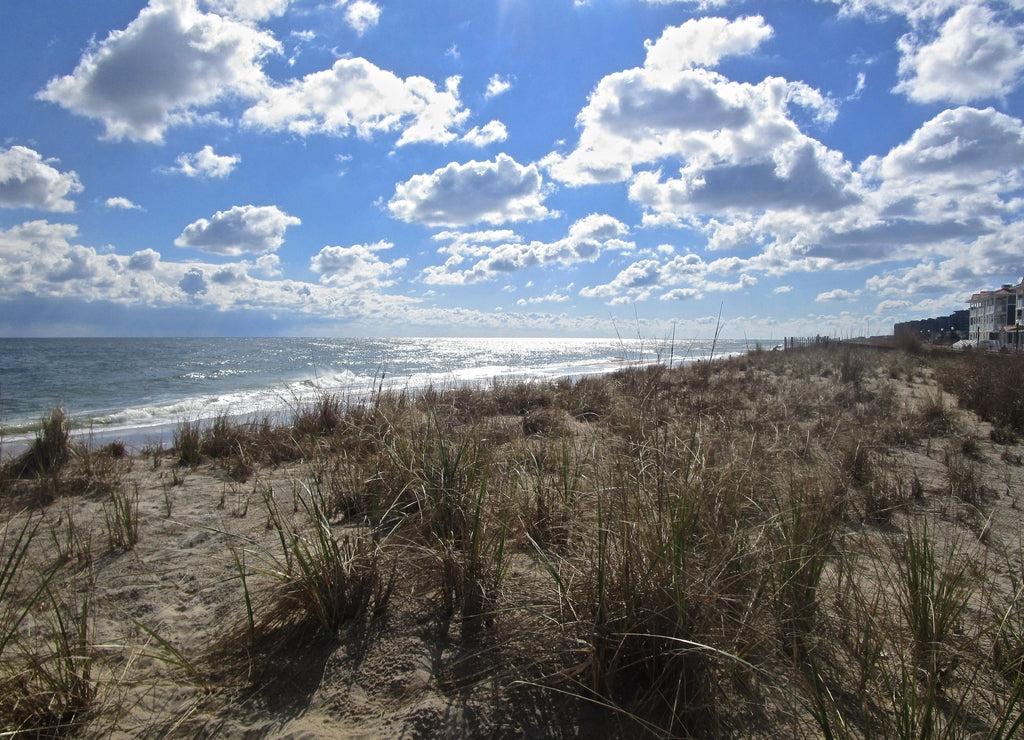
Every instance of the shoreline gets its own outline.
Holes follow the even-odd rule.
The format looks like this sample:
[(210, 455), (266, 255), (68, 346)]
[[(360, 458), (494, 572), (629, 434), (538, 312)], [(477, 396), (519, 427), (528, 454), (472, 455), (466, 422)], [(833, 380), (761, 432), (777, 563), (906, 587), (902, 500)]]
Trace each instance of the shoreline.
[[(503, 383), (556, 383), (562, 381), (575, 382), (584, 377), (608, 375), (624, 369), (661, 364), (656, 361), (638, 362), (622, 360), (618, 367), (603, 363), (577, 364), (574, 370), (552, 376), (529, 369), (486, 377), (449, 378), (438, 384), (433, 378), (426, 382), (413, 383), (411, 378), (403, 378), (402, 382), (388, 381), (377, 388), (310, 388), (307, 398), (279, 399), (278, 403), (263, 409), (236, 413), (221, 410), (182, 414), (178, 419), (163, 419), (144, 424), (113, 423), (92, 425), (70, 418), (73, 441), (90, 447), (119, 441), (136, 452), (151, 447), (162, 447), (171, 444), (176, 430), (184, 423), (198, 423), (207, 426), (222, 418), (237, 425), (258, 424), (268, 419), (272, 424), (287, 426), (303, 407), (316, 403), (316, 398), (325, 394), (342, 399), (347, 406), (365, 404), (378, 393), (416, 395), (432, 388), (471, 387), (482, 391)], [(50, 409), (42, 413), (33, 431), (0, 437), (0, 465), (23, 453), (32, 445)], [(676, 359), (673, 364), (679, 366), (707, 360), (698, 359)], [(742, 353), (722, 353), (717, 359), (725, 359)], [(275, 391), (269, 388), (259, 391), (259, 395), (269, 395)]]

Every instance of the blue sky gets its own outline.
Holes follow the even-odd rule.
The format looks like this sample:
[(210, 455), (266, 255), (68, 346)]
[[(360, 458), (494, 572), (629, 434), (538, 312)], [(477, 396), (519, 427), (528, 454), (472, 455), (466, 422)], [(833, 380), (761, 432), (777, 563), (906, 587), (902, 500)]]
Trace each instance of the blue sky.
[(1024, 97), (1024, 0), (836, 0), (760, 2), (664, 0), (126, 0), (5, 0), (0, 6), (0, 336), (179, 335), (411, 335), (708, 337), (721, 316), (723, 335), (766, 339), (817, 333), (855, 335), (891, 332), (893, 322), (961, 310), (971, 294), (1024, 276)]

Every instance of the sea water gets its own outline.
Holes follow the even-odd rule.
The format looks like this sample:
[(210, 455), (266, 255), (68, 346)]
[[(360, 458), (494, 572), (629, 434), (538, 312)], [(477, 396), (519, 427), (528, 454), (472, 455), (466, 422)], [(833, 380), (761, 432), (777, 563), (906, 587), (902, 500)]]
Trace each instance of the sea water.
[(380, 388), (414, 393), (427, 387), (497, 380), (545, 380), (608, 372), (631, 364), (678, 363), (748, 351), (752, 341), (658, 341), (616, 338), (606, 339), (359, 338), (353, 339), (283, 338), (190, 338), (90, 339), (0, 339), (0, 452), (9, 453), (34, 437), (43, 417), (56, 407), (65, 409), (77, 434), (149, 444), (168, 442), (174, 426), (186, 420), (199, 422), (220, 416), (280, 418), (326, 391), (356, 402)]

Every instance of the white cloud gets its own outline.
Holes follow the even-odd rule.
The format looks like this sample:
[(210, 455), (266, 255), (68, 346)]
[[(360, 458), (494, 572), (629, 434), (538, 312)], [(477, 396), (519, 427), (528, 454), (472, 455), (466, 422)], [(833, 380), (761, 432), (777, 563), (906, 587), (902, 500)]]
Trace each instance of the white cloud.
[(627, 180), (638, 166), (681, 157), (695, 172), (712, 167), (749, 163), (763, 165), (791, 157), (785, 152), (803, 148), (810, 142), (789, 116), (789, 104), (808, 105), (817, 116), (830, 117), (831, 106), (824, 97), (812, 93), (801, 83), (792, 83), (780, 78), (768, 78), (757, 84), (732, 82), (717, 72), (701, 68), (674, 70), (638, 68), (608, 75), (600, 81), (576, 120), (581, 132), (577, 146), (569, 155), (553, 154), (542, 160), (554, 177), (574, 185)]
[[(768, 241), (766, 217), (788, 221), (855, 205), (862, 198), (856, 173), (843, 157), (802, 132), (790, 113), (798, 106), (827, 124), (839, 113), (835, 101), (803, 83), (770, 76), (759, 83), (736, 82), (702, 65), (716, 64), (724, 55), (752, 53), (772, 35), (772, 29), (759, 16), (731, 20), (704, 18), (666, 29), (657, 42), (648, 42), (645, 66), (610, 74), (601, 79), (576, 119), (580, 134), (575, 148), (567, 154), (553, 153), (541, 161), (553, 178), (574, 185), (629, 181), (629, 198), (644, 209), (643, 223), (649, 226), (686, 226), (707, 231), (712, 249), (732, 248), (742, 241), (759, 247)], [(670, 176), (656, 166), (669, 168)]]
[(83, 191), (83, 188), (75, 171), (61, 172), (53, 166), (57, 160), (44, 160), (40, 154), (29, 148), (21, 146), (13, 146), (8, 149), (0, 149), (0, 206), (8, 208), (31, 208), (48, 211), (63, 212), (73, 211), (76, 205), (65, 196)]
[(865, 163), (862, 169), (877, 177), (900, 181), (900, 187), (906, 187), (908, 181), (925, 179), (930, 183), (935, 177), (951, 178), (961, 182), (968, 181), (975, 183), (988, 180), (1004, 172), (1013, 172), (1024, 166), (1024, 126), (1020, 120), (989, 108), (981, 110), (969, 107), (960, 107), (941, 112), (918, 129), (908, 141), (895, 147), (883, 158), (871, 157)]
[(111, 197), (106, 199), (105, 204), (107, 208), (123, 210), (143, 210), (142, 207), (136, 204), (129, 199), (124, 197), (116, 196), (118, 197)]
[(697, 289), (691, 288), (680, 288), (670, 290), (661, 295), (659, 299), (663, 301), (672, 301), (697, 300), (703, 297), (703, 293)]
[(138, 307), (175, 307), (191, 303), (220, 311), (257, 311), (356, 321), (369, 318), (380, 323), (401, 313), (406, 321), (429, 326), (442, 326), (456, 316), (446, 311), (415, 310), (413, 299), (368, 291), (364, 285), (326, 279), (326, 284), (280, 279), (270, 280), (253, 277), (252, 272), (272, 273), (280, 263), (274, 254), (263, 255), (254, 263), (243, 261), (215, 264), (193, 261), (167, 262), (154, 250), (144, 249), (127, 256), (99, 253), (96, 249), (74, 243), (78, 231), (74, 225), (33, 221), (0, 231), (0, 273), (9, 278), (0, 282), (0, 301), (29, 297), (117, 304)]
[[(701, 10), (725, 5), (729, 4), (730, 0), (644, 0), (642, 1), (652, 5), (666, 5), (677, 4), (693, 6)], [(589, 5), (590, 0), (576, 0), (576, 5)]]
[(963, 0), (831, 0), (840, 6), (841, 15), (859, 15), (871, 18), (892, 15), (901, 15), (916, 23), (936, 18), (958, 8), (963, 4)]
[(585, 286), (579, 291), (579, 295), (585, 298), (601, 298), (613, 305), (647, 300), (661, 282), (661, 265), (656, 259), (645, 259), (633, 263), (618, 273), (610, 282), (594, 286)]
[(177, 166), (168, 171), (184, 174), (189, 177), (223, 178), (228, 176), (241, 161), (241, 157), (237, 155), (217, 155), (211, 145), (206, 145), (200, 151), (193, 153), (184, 153), (178, 156), (175, 161)]
[(713, 251), (735, 250), (763, 244), (764, 236), (754, 221), (739, 219), (733, 219), (723, 222), (713, 218), (708, 221), (706, 230), (709, 234), (707, 249)]
[[(542, 160), (553, 177), (573, 185), (626, 181), (630, 200), (642, 207), (644, 226), (677, 226), (704, 233), (711, 252), (751, 251), (749, 258), (733, 254), (687, 274), (672, 274), (680, 265), (663, 265), (656, 283), (641, 287), (630, 273), (584, 290), (613, 300), (640, 299), (659, 290), (690, 289), (703, 293), (744, 286), (730, 277), (727, 283), (707, 282), (706, 273), (755, 276), (907, 262), (928, 256), (949, 257), (1006, 232), (1003, 225), (1017, 218), (1024, 186), (1024, 127), (1019, 120), (993, 110), (962, 107), (942, 112), (885, 156), (869, 157), (859, 168), (799, 129), (790, 108), (797, 104), (826, 122), (836, 115), (835, 102), (803, 84), (770, 77), (757, 84), (735, 82), (714, 71), (698, 67), (673, 70), (669, 61), (608, 75), (599, 82), (577, 119), (580, 132), (577, 146), (567, 154), (553, 154)], [(715, 58), (713, 41), (708, 52), (697, 47), (676, 57), (684, 63)], [(735, 31), (740, 50), (755, 47), (755, 40), (727, 24), (708, 27)]]
[(722, 18), (705, 18), (688, 20), (680, 26), (668, 26), (656, 42), (646, 41), (647, 52), (645, 67), (650, 70), (679, 70), (697, 66), (716, 66), (723, 56), (748, 54), (754, 51), (773, 34), (773, 29), (759, 16), (739, 18), (733, 21)]
[(269, 278), (282, 276), (281, 266), (281, 262), (280, 258), (277, 254), (272, 253), (265, 254), (257, 258), (254, 267), (255, 271)]
[(511, 89), (512, 85), (512, 77), (503, 77), (497, 74), (493, 74), (489, 81), (485, 93), (485, 98), (488, 99), (501, 95)]
[[(554, 303), (567, 302), (570, 296), (560, 293), (556, 290), (544, 296), (539, 296), (528, 298), (522, 298), (517, 300), (516, 305), (521, 307), (543, 303), (547, 303), (556, 302)], [(570, 284), (569, 288), (573, 287)]]
[(208, 284), (203, 270), (196, 267), (190, 267), (185, 273), (182, 278), (178, 281), (177, 285), (183, 293), (194, 299), (206, 292), (208, 288)]
[(605, 241), (627, 236), (630, 232), (626, 225), (612, 216), (605, 214), (592, 213), (574, 222), (569, 230), (569, 239), (577, 243), (592, 240), (598, 240)]
[(194, 0), (153, 0), (124, 31), (116, 31), (87, 51), (72, 74), (52, 79), (37, 97), (59, 105), (75, 113), (103, 121), (106, 137), (161, 143), (167, 128), (196, 120), (202, 110), (228, 96), (254, 97), (267, 85), (259, 62), (269, 53), (281, 50), (273, 37), (247, 23), (199, 11)]
[(434, 236), (435, 241), (450, 242), (438, 251), (448, 257), (444, 264), (426, 268), (423, 272), (424, 283), (438, 285), (465, 285), (488, 280), (522, 270), (552, 264), (558, 264), (566, 267), (583, 262), (595, 262), (605, 251), (631, 252), (634, 248), (634, 244), (621, 238), (629, 233), (627, 227), (614, 217), (598, 214), (592, 214), (573, 223), (566, 238), (549, 242), (533, 241), (526, 244), (513, 232), (506, 230), (495, 230), (464, 233), (456, 232), (442, 232)]
[(400, 258), (391, 262), (382, 261), (375, 253), (393, 248), (393, 243), (382, 241), (373, 244), (344, 247), (340, 246), (326, 246), (310, 260), (311, 269), (319, 275), (322, 283), (334, 286), (343, 286), (364, 291), (375, 291), (394, 282), (385, 279), (393, 272), (406, 266), (408, 258)]
[(499, 154), (494, 160), (485, 162), (473, 161), (463, 164), (453, 162), (429, 174), (415, 175), (407, 181), (396, 186), (395, 194), (387, 205), (394, 216), (406, 222), (415, 222), (430, 226), (459, 226), (482, 222), (493, 224), (549, 218), (553, 215), (542, 203), (545, 195), (541, 176), (536, 165), (521, 165), (506, 154)]
[(203, 5), (216, 13), (239, 19), (256, 21), (263, 20), (282, 15), (286, 12), (291, 0), (203, 0)]
[(1005, 96), (1015, 89), (1024, 66), (1024, 52), (1021, 42), (1024, 26), (1008, 26), (998, 21), (991, 9), (972, 3), (961, 8), (944, 23), (937, 38), (925, 44), (918, 33), (911, 33), (901, 39), (900, 82), (895, 89), (918, 102), (950, 101), (956, 103)]
[(378, 24), (381, 13), (380, 6), (368, 0), (353, 0), (346, 5), (343, 0), (339, 5), (345, 5), (345, 17), (346, 22), (360, 37), (367, 31)]
[(815, 298), (815, 302), (848, 302), (856, 299), (860, 295), (860, 291), (851, 291), (844, 289), (833, 289), (833, 290), (820, 293)]
[(300, 220), (281, 211), (275, 206), (261, 206), (246, 205), (234, 207), (227, 211), (219, 211), (210, 219), (200, 219), (186, 227), (182, 234), (175, 241), (175, 245), (181, 247), (194, 247), (210, 253), (228, 256), (236, 256), (247, 253), (262, 254), (275, 251), (283, 243), (285, 230), (290, 226), (301, 224)]
[(693, 165), (680, 169), (680, 178), (663, 179), (661, 171), (639, 173), (633, 178), (629, 191), (630, 198), (656, 215), (676, 220), (712, 214), (743, 219), (771, 210), (784, 211), (830, 212), (859, 201), (852, 170), (839, 154), (808, 138), (798, 138), (789, 144), (772, 149), (749, 159), (706, 166)]
[(487, 146), (493, 143), (502, 142), (508, 138), (506, 127), (502, 122), (494, 120), (482, 127), (475, 127), (465, 134), (461, 140), (466, 143), (479, 147)]
[[(664, 301), (673, 301), (703, 298), (707, 292), (732, 292), (746, 290), (757, 284), (757, 278), (748, 272), (752, 264), (738, 259), (717, 260), (709, 265), (697, 254), (687, 253), (673, 256), (664, 262), (651, 258), (636, 261), (621, 271), (610, 282), (582, 288), (579, 294), (584, 297), (604, 299), (611, 305), (643, 301), (655, 296)], [(733, 281), (710, 280), (708, 276), (717, 273), (738, 275)]]
[(312, 73), (287, 85), (267, 89), (262, 99), (244, 113), (243, 120), (247, 125), (269, 130), (287, 130), (303, 136), (318, 133), (342, 136), (354, 133), (364, 139), (377, 134), (401, 130), (397, 145), (419, 142), (447, 143), (457, 138), (452, 129), (461, 125), (469, 117), (469, 111), (462, 108), (458, 93), (459, 77), (448, 78), (442, 90), (425, 78), (414, 76), (403, 80), (392, 73), (377, 67), (365, 59), (339, 59), (330, 69)]
[(907, 141), (893, 148), (886, 156), (868, 158), (860, 169), (872, 189), (863, 209), (817, 227), (816, 238), (827, 249), (846, 249), (850, 243), (875, 250), (881, 245), (887, 254), (898, 248), (905, 257), (933, 255), (960, 251), (964, 242), (1001, 231), (1005, 221), (1016, 219), (1020, 208), (1019, 190), (1024, 184), (1024, 123), (990, 108), (982, 110), (964, 107), (944, 111), (922, 125)]
[(135, 252), (131, 255), (127, 263), (127, 269), (137, 271), (147, 272), (155, 269), (160, 260), (161, 256), (158, 252), (149, 248)]

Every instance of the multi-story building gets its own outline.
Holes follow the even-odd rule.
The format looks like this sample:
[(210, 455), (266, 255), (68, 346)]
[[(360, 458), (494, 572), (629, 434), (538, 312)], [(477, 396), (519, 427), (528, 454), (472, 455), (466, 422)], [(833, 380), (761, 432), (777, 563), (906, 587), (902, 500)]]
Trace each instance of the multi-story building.
[(979, 343), (993, 343), (1002, 346), (1018, 344), (1018, 327), (1024, 317), (1024, 280), (1018, 285), (1006, 284), (994, 291), (983, 291), (973, 294), (969, 303), (970, 320), (969, 339)]

